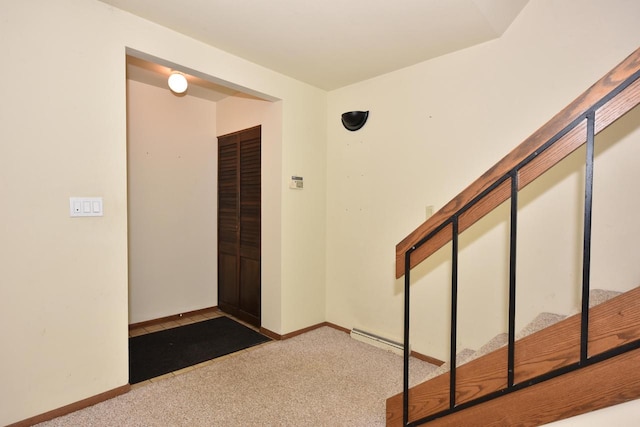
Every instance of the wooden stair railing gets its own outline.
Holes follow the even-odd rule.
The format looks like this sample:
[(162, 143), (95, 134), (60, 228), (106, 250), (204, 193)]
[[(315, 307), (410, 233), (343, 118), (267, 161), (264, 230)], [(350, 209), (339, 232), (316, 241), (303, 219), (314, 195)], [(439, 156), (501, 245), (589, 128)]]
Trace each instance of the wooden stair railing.
[[(537, 425), (576, 415), (640, 397), (640, 371), (636, 368), (640, 358), (640, 350), (636, 350), (634, 372), (623, 370), (615, 363), (606, 368), (608, 378), (593, 378), (593, 374), (585, 373), (562, 379), (565, 375), (558, 377), (555, 384), (540, 386), (545, 388), (544, 396), (536, 398), (544, 409), (533, 415), (529, 411), (531, 404), (531, 395), (521, 392), (525, 389), (515, 392), (508, 405), (504, 402), (495, 405), (489, 414), (483, 409), (467, 409), (452, 417), (445, 417), (428, 425), (461, 425), (468, 426), (507, 425), (499, 421), (510, 420), (509, 425)], [(516, 341), (515, 383), (521, 384), (552, 371), (567, 367), (579, 361), (580, 323), (580, 313)], [(640, 340), (640, 286), (591, 309), (589, 348), (590, 356), (595, 357)], [(498, 393), (507, 385), (506, 364), (507, 347), (503, 347), (459, 367), (457, 375), (456, 400), (461, 406), (472, 400)], [(449, 372), (417, 385), (410, 390), (410, 420), (416, 420), (447, 409), (449, 402)], [(402, 393), (387, 399), (387, 426), (402, 426)], [(586, 389), (593, 388), (595, 380), (600, 381), (600, 388), (581, 397), (576, 393), (567, 393), (567, 386)], [(597, 370), (599, 376), (603, 371)]]
[[(457, 335), (457, 314), (458, 236), (476, 222), (507, 200), (511, 199), (511, 233), (509, 295), (509, 325), (506, 364), (506, 385), (493, 394), (497, 396), (520, 390), (520, 386), (516, 384), (515, 367), (515, 298), (516, 286), (515, 265), (517, 230), (518, 192), (581, 146), (586, 145), (586, 156), (582, 300), (578, 359), (569, 369), (559, 370), (527, 382), (534, 386), (540, 381), (548, 381), (579, 368), (588, 368), (601, 358), (592, 359), (588, 352), (589, 340), (589, 308), (592, 192), (595, 136), (640, 103), (640, 48), (633, 53), (527, 139), (403, 240), (396, 247), (396, 278), (405, 276), (404, 335), (404, 362), (402, 403), (403, 425), (414, 425), (409, 416), (409, 388), (408, 384), (409, 346), (410, 270), (446, 244), (452, 241), (451, 330), (450, 358), (455, 359)], [(449, 379), (450, 388), (448, 407), (443, 413), (416, 420), (418, 424), (442, 415), (454, 413), (465, 407), (485, 402), (484, 397), (461, 405), (457, 400), (456, 365), (452, 363)], [(623, 351), (636, 351), (640, 346), (640, 339), (624, 347)], [(610, 351), (606, 358), (616, 357), (619, 353)]]
[[(413, 247), (448, 220), (457, 212), (524, 160), (533, 155), (536, 159), (519, 172), (519, 191), (561, 160), (585, 143), (584, 124), (563, 136), (548, 149), (537, 155), (542, 146), (568, 126), (584, 117), (585, 112), (596, 106), (609, 94), (640, 71), (640, 47), (611, 71), (491, 168), (479, 178), (396, 245), (396, 278), (403, 277), (405, 269), (405, 254)], [(636, 81), (608, 102), (597, 109), (595, 126), (597, 134), (634, 107), (640, 102), (640, 79)], [(459, 225), (459, 234), (509, 198), (510, 193), (506, 184), (492, 191), (491, 195), (466, 212)], [(451, 240), (451, 232), (443, 230), (411, 254), (410, 268), (413, 268)]]

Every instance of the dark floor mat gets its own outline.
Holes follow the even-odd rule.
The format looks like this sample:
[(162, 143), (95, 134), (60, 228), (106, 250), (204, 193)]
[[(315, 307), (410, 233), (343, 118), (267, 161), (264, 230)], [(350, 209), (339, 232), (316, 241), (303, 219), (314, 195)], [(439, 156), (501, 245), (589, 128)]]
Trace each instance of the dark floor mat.
[(227, 317), (220, 317), (205, 321), (135, 337), (129, 338), (129, 383), (133, 384), (237, 351), (268, 341), (267, 337)]

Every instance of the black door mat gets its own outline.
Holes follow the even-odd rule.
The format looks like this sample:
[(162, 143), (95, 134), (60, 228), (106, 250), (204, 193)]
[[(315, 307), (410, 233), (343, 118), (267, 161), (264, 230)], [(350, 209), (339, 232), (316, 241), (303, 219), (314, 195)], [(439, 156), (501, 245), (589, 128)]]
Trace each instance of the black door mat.
[(228, 354), (245, 349), (270, 340), (269, 338), (227, 317), (220, 317), (209, 320), (129, 338), (129, 383), (133, 384)]

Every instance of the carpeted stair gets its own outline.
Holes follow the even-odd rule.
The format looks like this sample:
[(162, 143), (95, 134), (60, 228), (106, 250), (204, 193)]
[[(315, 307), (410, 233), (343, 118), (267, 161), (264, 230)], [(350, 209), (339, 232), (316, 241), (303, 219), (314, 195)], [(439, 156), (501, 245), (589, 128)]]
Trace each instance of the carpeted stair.
[[(575, 311), (568, 315), (542, 313), (516, 334), (516, 384), (563, 366), (579, 361), (579, 313)], [(621, 344), (640, 338), (640, 287), (621, 295), (618, 291), (592, 290), (590, 294), (591, 313), (589, 350), (590, 355), (597, 354)], [(507, 333), (498, 335), (476, 351), (464, 349), (456, 355), (456, 401), (458, 405), (506, 388), (507, 356)], [(418, 419), (448, 409), (449, 401), (449, 363), (445, 363), (427, 377), (423, 383), (410, 390), (410, 419)], [(387, 400), (387, 425), (402, 425), (402, 393)], [(437, 424), (441, 421), (436, 419), (435, 425), (450, 425), (445, 423)]]
[[(458, 352), (456, 356), (456, 366), (459, 367), (494, 351), (508, 344), (508, 334), (502, 333), (497, 335), (478, 350), (474, 350), (466, 348)], [(543, 312), (536, 316), (533, 320), (517, 333), (515, 337), (516, 341), (552, 325), (568, 317), (567, 315)], [(607, 290), (594, 289), (590, 293), (590, 308), (598, 305), (620, 294), (620, 292)], [(446, 362), (429, 374), (430, 375), (422, 380), (426, 381), (450, 371), (450, 363)], [(571, 315), (578, 313), (578, 310), (573, 310)]]

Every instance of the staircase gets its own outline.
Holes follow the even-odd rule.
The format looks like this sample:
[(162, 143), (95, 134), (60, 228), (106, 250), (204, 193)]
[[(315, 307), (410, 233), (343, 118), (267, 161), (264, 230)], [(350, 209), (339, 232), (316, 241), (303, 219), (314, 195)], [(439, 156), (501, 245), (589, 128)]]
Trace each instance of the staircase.
[[(595, 136), (640, 103), (640, 49), (638, 49), (414, 231), (396, 246), (396, 277), (405, 277), (404, 356), (405, 363), (403, 392), (387, 400), (387, 425), (512, 426), (536, 426), (631, 400), (640, 397), (640, 287), (616, 296), (613, 292), (590, 290), (591, 220)], [(519, 191), (581, 146), (586, 146), (582, 262), (581, 308), (568, 316), (544, 313), (522, 331), (515, 332), (516, 256)], [(505, 202), (511, 202), (510, 224), (508, 332), (497, 336), (478, 351), (457, 351), (458, 269), (458, 235)], [(411, 270), (448, 243), (451, 243), (451, 333), (450, 358), (455, 360), (452, 366), (442, 366), (431, 379), (409, 389), (408, 383)], [(540, 330), (539, 323), (552, 324)]]
[[(640, 349), (609, 358), (607, 362), (593, 363), (588, 368), (571, 370), (568, 374), (499, 396), (487, 403), (465, 409), (465, 404), (474, 400), (489, 397), (507, 387), (507, 334), (501, 334), (476, 352), (465, 350), (457, 354), (457, 367), (456, 401), (461, 410), (443, 418), (436, 418), (427, 425), (442, 426), (539, 425), (609, 406), (640, 397)], [(515, 384), (524, 384), (546, 374), (574, 365), (580, 360), (580, 313), (566, 317), (558, 314), (543, 313), (523, 329), (516, 344)], [(591, 309), (589, 351), (589, 356), (594, 359), (640, 339), (640, 286), (628, 292), (615, 296)], [(410, 421), (427, 418), (449, 408), (450, 377), (448, 366), (443, 365), (424, 382), (410, 390)], [(387, 426), (402, 426), (402, 393), (387, 399)]]

